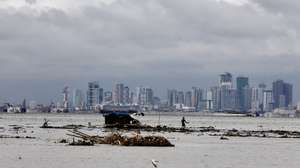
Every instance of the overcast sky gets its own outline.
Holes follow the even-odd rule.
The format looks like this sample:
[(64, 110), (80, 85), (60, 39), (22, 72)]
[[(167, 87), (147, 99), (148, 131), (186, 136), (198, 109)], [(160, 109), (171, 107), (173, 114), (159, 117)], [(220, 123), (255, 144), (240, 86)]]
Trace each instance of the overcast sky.
[(86, 89), (88, 81), (99, 80), (101, 85), (106, 89), (111, 89), (113, 83), (122, 82), (132, 87), (139, 85), (151, 85), (159, 96), (166, 95), (166, 88), (175, 88), (187, 90), (193, 86), (198, 86), (204, 88), (217, 84), (218, 74), (229, 71), (233, 73), (235, 77), (241, 75), (249, 76), (252, 86), (262, 82), (269, 84), (273, 81), (280, 78), (294, 84), (295, 96), (295, 102), (300, 101), (299, 79), (300, 66), (300, 0), (294, 0), (84, 0), (80, 1), (68, 0), (0, 0), (0, 100), (19, 101), (24, 98), (47, 102), (60, 98), (62, 88), (66, 85), (75, 88)]

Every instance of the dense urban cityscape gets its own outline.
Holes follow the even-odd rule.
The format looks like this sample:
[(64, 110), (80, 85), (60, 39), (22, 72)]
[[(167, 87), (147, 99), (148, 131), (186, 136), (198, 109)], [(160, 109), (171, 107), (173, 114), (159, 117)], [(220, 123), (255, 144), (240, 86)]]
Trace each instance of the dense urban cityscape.
[(168, 89), (166, 93), (167, 99), (163, 99), (155, 95), (153, 88), (146, 86), (139, 86), (134, 89), (131, 89), (123, 83), (119, 83), (115, 84), (112, 91), (102, 89), (98, 81), (89, 82), (87, 86), (87, 92), (79, 89), (70, 90), (68, 86), (63, 89), (61, 101), (47, 105), (39, 104), (34, 101), (27, 102), (25, 98), (21, 105), (13, 105), (8, 102), (1, 106), (1, 112), (73, 112), (78, 111), (83, 112), (87, 111), (92, 112), (98, 112), (104, 108), (109, 109), (120, 108), (135, 109), (139, 111), (158, 111), (171, 112), (175, 111), (188, 112), (217, 112), (240, 113), (250, 113), (260, 115), (272, 112), (276, 112), (294, 116), (299, 108), (293, 105), (293, 85), (282, 80), (275, 80), (269, 88), (266, 84), (262, 83), (257, 86), (250, 86), (248, 77), (242, 76), (236, 77), (235, 84), (232, 73), (227, 72), (219, 75), (219, 81), (218, 85), (205, 89), (197, 87), (192, 87), (191, 90), (186, 91), (174, 89)]

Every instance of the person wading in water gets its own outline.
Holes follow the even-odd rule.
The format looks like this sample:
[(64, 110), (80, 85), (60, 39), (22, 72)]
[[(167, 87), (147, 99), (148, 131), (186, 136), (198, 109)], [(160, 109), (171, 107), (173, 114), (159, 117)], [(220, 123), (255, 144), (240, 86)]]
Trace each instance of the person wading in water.
[(185, 128), (186, 126), (186, 124), (190, 123), (186, 121), (184, 116), (181, 120), (182, 128)]

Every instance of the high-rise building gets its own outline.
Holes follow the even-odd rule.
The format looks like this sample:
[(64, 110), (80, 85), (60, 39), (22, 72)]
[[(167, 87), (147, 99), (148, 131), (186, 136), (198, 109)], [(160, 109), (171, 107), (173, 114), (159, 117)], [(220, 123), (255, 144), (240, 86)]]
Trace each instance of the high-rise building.
[(168, 100), (168, 104), (170, 107), (174, 106), (177, 102), (176, 103), (177, 99), (177, 90), (175, 89), (170, 89), (172, 90), (168, 90), (168, 96), (167, 94)]
[(113, 89), (113, 100), (114, 104), (119, 105), (123, 105), (124, 103), (124, 84), (120, 83), (119, 83), (115, 85)]
[(221, 111), (221, 91), (220, 87), (213, 87), (209, 90), (211, 90), (212, 96), (212, 110), (215, 111)]
[(274, 107), (273, 104), (274, 106), (273, 99), (273, 94), (272, 90), (264, 90), (263, 95), (264, 95), (263, 98), (263, 111), (266, 112), (270, 112), (272, 111)]
[(179, 91), (177, 94), (177, 104), (185, 105), (184, 104), (184, 92), (183, 91)]
[(21, 110), (22, 114), (23, 113), (27, 112), (27, 103), (25, 98), (22, 103)]
[(136, 104), (140, 105), (141, 106), (152, 106), (154, 103), (154, 99), (153, 101), (154, 95), (154, 93), (152, 89), (153, 88), (141, 86), (139, 87), (137, 87), (136, 92)]
[(251, 111), (253, 112), (257, 112), (261, 111), (260, 107), (259, 96), (259, 88), (252, 88), (251, 91)]
[(124, 96), (124, 104), (128, 104), (126, 105), (130, 104), (130, 90), (128, 86), (125, 86), (124, 89), (124, 94), (123, 92)]
[(185, 91), (185, 98), (184, 96), (185, 103), (183, 104), (187, 107), (192, 107), (192, 92), (191, 91), (187, 91), (186, 93)]
[(260, 85), (259, 83), (258, 90), (258, 98), (260, 111), (263, 111), (263, 96), (264, 98), (263, 93), (266, 89), (266, 85), (262, 83)]
[(129, 104), (134, 104), (135, 94), (134, 92), (130, 92), (130, 95), (129, 102), (130, 100)]
[(209, 88), (206, 92), (206, 110), (211, 111), (213, 108), (213, 91), (210, 89)]
[(248, 109), (249, 101), (245, 100), (250, 98), (246, 96), (250, 95), (249, 94), (248, 92), (249, 86), (249, 81), (248, 77), (247, 77), (240, 76), (236, 78), (237, 94), (237, 96), (238, 100), (237, 98), (238, 107), (239, 111), (247, 111)]
[(199, 108), (201, 100), (202, 100), (202, 91), (201, 89), (196, 87), (192, 87), (192, 92), (191, 92), (192, 94), (191, 99), (192, 107), (196, 107), (195, 108), (197, 112), (198, 107)]
[[(245, 86), (242, 90), (242, 97), (244, 98), (240, 99), (241, 101), (242, 99), (243, 103), (242, 110), (240, 111), (247, 112), (251, 109), (252, 97), (252, 88), (248, 87), (250, 86)], [(240, 101), (238, 100), (237, 100), (238, 103)]]
[(239, 76), (238, 78), (237, 76), (236, 82), (237, 88), (238, 90), (242, 90), (244, 87), (249, 86), (249, 78), (247, 77)]
[(232, 88), (233, 86), (232, 78), (232, 74), (227, 72), (225, 73), (220, 75), (219, 78), (219, 86), (222, 87), (220, 86), (225, 86), (229, 88)]
[(103, 88), (99, 88), (99, 104), (102, 104), (104, 101), (104, 89)]
[(70, 103), (69, 100), (69, 89), (67, 85), (66, 88), (65, 86), (62, 92), (63, 94), (63, 107), (65, 112), (68, 112), (69, 110), (69, 106), (70, 108), (69, 103)]
[(236, 111), (237, 103), (237, 90), (232, 88), (228, 88), (227, 86), (221, 86), (220, 91), (220, 110), (218, 111)]
[(273, 92), (274, 108), (286, 108), (290, 106), (292, 106), (293, 96), (292, 92), (293, 88), (292, 84), (286, 83), (282, 80), (278, 80), (273, 82)]
[(102, 103), (103, 95), (103, 89), (101, 93), (101, 89), (99, 83), (100, 82), (94, 81), (94, 82), (90, 82), (88, 83), (87, 98), (87, 108), (90, 110), (94, 109), (97, 104), (101, 104)]
[(76, 110), (82, 110), (84, 107), (84, 95), (82, 91), (83, 90), (75, 89), (73, 93), (73, 106), (75, 109)]

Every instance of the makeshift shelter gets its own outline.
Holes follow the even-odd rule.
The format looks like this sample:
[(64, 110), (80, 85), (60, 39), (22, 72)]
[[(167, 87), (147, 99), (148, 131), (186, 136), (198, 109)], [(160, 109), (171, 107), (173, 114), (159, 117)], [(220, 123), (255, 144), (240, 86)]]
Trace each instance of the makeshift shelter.
[(140, 122), (132, 117), (130, 115), (128, 112), (110, 112), (112, 113), (104, 114), (105, 122), (106, 125), (125, 125), (136, 124), (134, 125), (140, 124)]

